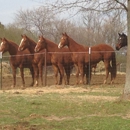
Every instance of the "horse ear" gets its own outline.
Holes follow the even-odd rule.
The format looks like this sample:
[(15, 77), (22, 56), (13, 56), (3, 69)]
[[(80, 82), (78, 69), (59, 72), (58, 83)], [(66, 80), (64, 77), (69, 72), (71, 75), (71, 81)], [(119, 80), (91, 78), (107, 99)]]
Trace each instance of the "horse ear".
[(22, 39), (23, 37), (23, 35), (21, 34)]
[(2, 40), (2, 38), (0, 38), (1, 42)]
[(64, 35), (67, 36), (67, 35), (66, 31)]
[(120, 35), (122, 34), (118, 33), (119, 36), (122, 36)]
[(7, 41), (7, 40), (4, 36), (3, 41)]

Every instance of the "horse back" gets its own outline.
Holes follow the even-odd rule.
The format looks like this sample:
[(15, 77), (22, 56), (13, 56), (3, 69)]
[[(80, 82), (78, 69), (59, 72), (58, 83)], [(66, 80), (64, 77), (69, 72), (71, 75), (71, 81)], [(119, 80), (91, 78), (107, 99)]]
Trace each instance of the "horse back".
[(109, 45), (105, 44), (97, 44), (99, 45), (92, 46), (91, 49), (91, 57), (93, 58), (90, 58), (94, 61), (97, 61), (98, 63), (98, 61), (106, 59), (107, 61), (109, 59), (110, 61), (113, 57), (113, 54), (115, 54), (115, 52), (113, 48)]

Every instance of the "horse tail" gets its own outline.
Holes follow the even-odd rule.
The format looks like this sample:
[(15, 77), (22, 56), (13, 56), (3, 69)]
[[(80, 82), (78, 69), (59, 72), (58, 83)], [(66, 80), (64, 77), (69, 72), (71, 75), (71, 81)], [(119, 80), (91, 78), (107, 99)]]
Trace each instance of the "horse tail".
[(111, 71), (114, 79), (115, 78), (116, 78), (117, 69), (116, 62), (116, 56), (115, 52), (113, 52), (112, 57), (112, 71)]

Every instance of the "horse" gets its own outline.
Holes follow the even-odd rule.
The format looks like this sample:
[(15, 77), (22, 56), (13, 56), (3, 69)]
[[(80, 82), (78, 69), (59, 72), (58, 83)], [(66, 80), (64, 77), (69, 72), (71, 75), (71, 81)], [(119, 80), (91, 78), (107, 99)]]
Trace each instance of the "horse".
[[(59, 71), (61, 75), (60, 83), (58, 84), (62, 84), (62, 79), (64, 79), (64, 84), (68, 84), (67, 85), (69, 84), (70, 74), (73, 67), (73, 62), (71, 56), (71, 54), (70, 54), (68, 49), (67, 48), (59, 49), (58, 50), (58, 45), (51, 41), (47, 39), (42, 36), (39, 36), (39, 39), (35, 48), (35, 52), (38, 52), (42, 50), (42, 49), (46, 49), (48, 53), (51, 57), (51, 62), (54, 69), (55, 70), (58, 66)], [(67, 81), (65, 81), (64, 72), (65, 71), (67, 79)], [(55, 78), (57, 75), (58, 74), (55, 74)]]
[[(1, 38), (0, 52), (2, 52), (2, 54), (6, 52), (9, 52), (10, 56), (11, 54), (10, 60), (10, 64), (12, 69), (13, 77), (13, 83), (12, 87), (13, 89), (16, 85), (16, 70), (19, 66), (22, 80), (22, 87), (25, 87), (24, 72), (24, 68), (29, 68), (32, 76), (32, 81), (31, 86), (33, 86), (34, 82), (34, 71), (32, 65), (32, 61), (31, 63), (32, 56), (30, 56), (30, 52), (28, 50), (22, 51), (24, 52), (19, 52), (18, 49), (18, 45), (15, 43), (11, 41), (6, 39), (7, 38)], [(27, 55), (24, 55), (25, 54)]]
[(118, 33), (119, 37), (118, 40), (118, 44), (116, 44), (116, 50), (120, 50), (122, 47), (127, 46), (127, 35), (123, 33), (122, 34)]
[[(113, 82), (116, 77), (116, 57), (114, 49), (110, 46), (106, 44), (98, 44), (94, 46), (90, 47), (84, 46), (80, 44), (79, 44), (70, 37), (65, 33), (61, 35), (62, 36), (58, 45), (58, 48), (63, 48), (64, 46), (68, 46), (68, 47), (71, 52), (73, 52), (73, 59), (75, 60), (75, 64), (78, 66), (81, 76), (81, 83), (84, 83), (84, 69), (86, 65), (88, 69), (89, 63), (91, 63), (91, 65), (99, 63), (101, 61), (103, 61), (105, 66), (106, 72), (106, 76), (104, 81), (104, 85), (107, 81), (107, 79), (109, 75), (109, 71), (111, 74), (111, 83), (113, 83)], [(90, 72), (91, 74), (91, 69)]]
[[(28, 49), (33, 56), (32, 64), (33, 66), (35, 79), (36, 81), (34, 86), (38, 86), (39, 84), (39, 76), (41, 79), (41, 86), (43, 86), (43, 70), (45, 55), (45, 50), (40, 51), (39, 53), (35, 53), (34, 49), (36, 45), (36, 42), (35, 41), (31, 39), (27, 36), (25, 34), (20, 36), (22, 37), (22, 38), (18, 48), (18, 51), (25, 51), (23, 50)], [(51, 61), (49, 55), (47, 58), (47, 65), (51, 65)]]
[[(25, 49), (26, 48), (28, 48), (32, 54), (34, 54), (33, 66), (39, 63), (38, 61), (40, 60), (40, 62), (41, 64), (37, 65), (42, 69), (39, 69), (40, 72), (41, 82), (43, 85), (43, 81), (42, 78), (43, 80), (42, 74), (43, 76), (43, 71), (42, 71), (44, 63), (45, 55), (43, 55), (45, 52), (45, 50), (42, 50), (37, 53), (35, 53), (34, 49), (36, 45), (36, 42), (35, 42), (31, 39), (25, 35), (22, 35), (22, 39), (18, 49), (20, 50), (18, 51), (21, 51)], [(61, 70), (60, 72), (57, 63), (54, 64), (53, 65), (54, 72), (55, 78), (55, 84), (62, 84)], [(47, 62), (47, 66), (50, 65), (52, 65), (51, 56), (51, 55), (47, 53), (46, 55), (47, 59), (46, 64)], [(58, 80), (58, 71), (60, 75), (60, 79), (58, 83)], [(66, 73), (68, 75), (67, 72), (68, 73), (69, 73), (67, 70)], [(39, 60), (37, 58), (35, 57), (39, 57)], [(68, 77), (70, 76), (67, 76), (67, 78)]]

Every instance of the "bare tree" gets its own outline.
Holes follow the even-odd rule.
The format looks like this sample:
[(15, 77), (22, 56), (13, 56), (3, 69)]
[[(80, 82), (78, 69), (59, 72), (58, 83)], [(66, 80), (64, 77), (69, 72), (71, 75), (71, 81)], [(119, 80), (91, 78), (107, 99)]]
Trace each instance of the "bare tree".
[(55, 20), (55, 16), (53, 12), (47, 8), (44, 8), (40, 7), (32, 10), (22, 10), (18, 11), (18, 13), (16, 15), (16, 25), (19, 27), (23, 28), (27, 31), (31, 31), (32, 33), (39, 34), (44, 34), (44, 35), (48, 33), (48, 29), (51, 25), (52, 27), (52, 24)]

